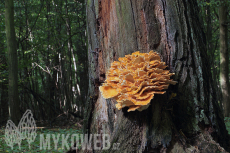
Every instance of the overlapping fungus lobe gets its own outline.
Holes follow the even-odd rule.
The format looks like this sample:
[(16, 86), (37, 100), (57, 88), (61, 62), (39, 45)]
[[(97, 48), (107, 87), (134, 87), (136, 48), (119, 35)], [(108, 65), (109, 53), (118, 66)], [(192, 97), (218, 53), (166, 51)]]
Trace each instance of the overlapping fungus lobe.
[(117, 102), (116, 107), (119, 110), (125, 107), (129, 107), (128, 112), (137, 110), (141, 111), (148, 108), (151, 100), (155, 94), (163, 94), (166, 92), (165, 89), (168, 89), (169, 84), (175, 85), (177, 82), (169, 78), (175, 73), (170, 73), (169, 70), (165, 70), (166, 67), (165, 62), (161, 62), (160, 56), (155, 52), (151, 51), (148, 53), (141, 53), (138, 51), (129, 55), (125, 55), (125, 57), (120, 57), (118, 60), (120, 61), (114, 61), (111, 65), (110, 69), (106, 73), (106, 78), (105, 82), (99, 88), (102, 95), (105, 99), (111, 98), (115, 98)]

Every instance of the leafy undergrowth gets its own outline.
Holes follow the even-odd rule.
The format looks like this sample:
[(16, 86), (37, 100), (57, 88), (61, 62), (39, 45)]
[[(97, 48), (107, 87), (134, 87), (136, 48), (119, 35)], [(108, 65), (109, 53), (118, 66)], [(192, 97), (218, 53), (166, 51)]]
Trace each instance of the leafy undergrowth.
[[(35, 141), (30, 144), (30, 148), (29, 150), (29, 145), (27, 141), (26, 140), (22, 140), (21, 144), (21, 148), (20, 150), (18, 144), (14, 144), (13, 149), (7, 145), (5, 141), (5, 137), (4, 132), (5, 134), (5, 129), (3, 126), (0, 130), (0, 152), (24, 152), (31, 153), (38, 152), (45, 153), (50, 152), (54, 153), (65, 152), (70, 148), (65, 147), (67, 146), (65, 144), (63, 149), (62, 146), (62, 134), (65, 140), (66, 139), (69, 147), (71, 147), (71, 136), (74, 134), (78, 135), (82, 133), (82, 130), (79, 130), (79, 128), (75, 128), (74, 126), (71, 127), (67, 129), (55, 128), (42, 129), (44, 128), (38, 128), (36, 132), (37, 134)], [(50, 135), (50, 149), (48, 149), (48, 145), (46, 145), (46, 150), (43, 143), (48, 140), (47, 135)], [(57, 139), (57, 148), (55, 148), (55, 144), (53, 139), (54, 134), (55, 136), (54, 138)], [(57, 137), (58, 135), (60, 135), (58, 140)], [(69, 135), (68, 140), (67, 137), (68, 133)], [(41, 144), (40, 142), (40, 138), (42, 142)], [(44, 136), (44, 140), (43, 138)]]
[(229, 135), (230, 133), (230, 117), (225, 117), (225, 120), (224, 118), (226, 126), (228, 133)]

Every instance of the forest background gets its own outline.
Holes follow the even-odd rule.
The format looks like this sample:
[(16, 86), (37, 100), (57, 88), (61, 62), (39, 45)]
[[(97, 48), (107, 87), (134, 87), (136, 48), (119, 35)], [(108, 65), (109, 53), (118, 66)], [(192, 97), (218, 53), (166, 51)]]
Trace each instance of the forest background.
[[(87, 44), (86, 17), (86, 2), (82, 0), (13, 0), (14, 10), (14, 18), (5, 18), (5, 1), (1, 0), (0, 5), (0, 85), (0, 125), (4, 127), (10, 116), (15, 123), (18, 123), (22, 114), (28, 109), (32, 110), (35, 120), (41, 125), (52, 127), (61, 127), (66, 128), (67, 125), (70, 129), (73, 125), (79, 130), (83, 121), (88, 88), (88, 66)], [(229, 94), (225, 95), (224, 92), (229, 93), (229, 55), (228, 55), (230, 39), (228, 37), (230, 30), (230, 18), (229, 1), (203, 0), (198, 0), (199, 12), (203, 30), (206, 36), (208, 55), (208, 59), (211, 65), (212, 76), (218, 87), (217, 94), (219, 105), (229, 108), (230, 102)], [(14, 20), (15, 40), (14, 45), (17, 51), (16, 59), (18, 60), (17, 65), (10, 65), (9, 51), (7, 49), (7, 39), (5, 22), (8, 20)], [(230, 120), (229, 115), (230, 109), (225, 110), (221, 107), (225, 113), (225, 121), (230, 134)], [(18, 82), (9, 87), (9, 75), (17, 76)], [(222, 41), (226, 41), (227, 52), (223, 52), (221, 47)], [(224, 26), (225, 36), (221, 39), (220, 26)], [(15, 115), (10, 115), (9, 110), (10, 106), (14, 107)], [(10, 74), (9, 70), (18, 66), (18, 71), (14, 71)], [(10, 105), (11, 97), (14, 101), (14, 105)], [(12, 95), (10, 95), (12, 90), (17, 91)]]

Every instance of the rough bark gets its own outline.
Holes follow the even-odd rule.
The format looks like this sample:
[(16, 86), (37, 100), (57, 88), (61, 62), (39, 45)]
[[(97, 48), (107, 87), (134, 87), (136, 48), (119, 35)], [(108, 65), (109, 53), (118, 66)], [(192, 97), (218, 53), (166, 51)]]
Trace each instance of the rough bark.
[[(207, 52), (204, 32), (202, 30), (198, 15), (198, 9), (196, 1), (190, 0), (124, 0), (87, 0), (87, 21), (88, 43), (89, 77), (89, 84), (88, 99), (86, 106), (84, 128), (84, 133), (98, 134), (105, 133), (110, 135), (111, 149), (104, 152), (173, 152), (180, 151), (189, 152), (197, 150), (201, 150), (202, 147), (208, 146), (213, 139), (226, 149), (228, 145), (228, 137), (222, 114), (217, 102), (216, 95), (216, 89), (213, 83), (210, 67), (207, 57)], [(109, 68), (111, 63), (119, 58), (136, 51), (148, 52), (152, 49), (160, 53), (162, 60), (167, 64), (170, 71), (175, 73), (174, 80), (178, 81), (177, 86), (170, 86), (165, 95), (156, 95), (152, 101), (150, 106), (147, 110), (140, 112), (137, 111), (128, 113), (126, 108), (119, 111), (115, 108), (116, 101), (112, 99), (105, 100), (101, 95), (98, 88), (105, 79), (105, 73)], [(120, 143), (119, 150), (112, 150), (113, 143)], [(170, 99), (171, 93), (176, 93), (176, 97)], [(206, 152), (211, 147), (206, 147)], [(219, 146), (216, 143), (212, 146)]]
[(8, 94), (9, 98), (9, 115), (12, 121), (17, 125), (17, 124), (19, 121), (20, 114), (19, 111), (19, 104), (18, 85), (18, 67), (17, 52), (17, 48), (15, 32), (14, 25), (14, 7), (13, 0), (5, 0), (5, 18), (6, 34), (7, 42), (8, 58), (8, 62), (9, 82)]
[(220, 33), (220, 81), (222, 96), (222, 100), (224, 107), (224, 116), (226, 117), (230, 117), (230, 99), (229, 90), (230, 92), (229, 85), (229, 64), (228, 45), (228, 38), (227, 17), (227, 13), (228, 15), (227, 8), (227, 1), (223, 0), (221, 2), (221, 4), (219, 10), (219, 15)]

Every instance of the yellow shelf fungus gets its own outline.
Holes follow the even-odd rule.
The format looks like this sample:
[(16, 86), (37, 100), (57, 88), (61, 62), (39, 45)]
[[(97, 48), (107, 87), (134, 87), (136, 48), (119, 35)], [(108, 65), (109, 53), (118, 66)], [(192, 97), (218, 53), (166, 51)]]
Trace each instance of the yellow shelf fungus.
[(170, 79), (170, 76), (174, 75), (174, 73), (169, 73), (169, 70), (163, 70), (167, 67), (164, 62), (161, 62), (160, 56), (155, 52), (151, 51), (148, 53), (141, 53), (139, 51), (132, 53), (132, 55), (125, 55), (125, 57), (117, 59), (120, 61), (114, 61), (111, 65), (110, 69), (107, 71), (105, 83), (102, 84), (99, 88), (102, 95), (105, 99), (111, 98), (115, 98), (117, 102), (116, 106), (118, 110), (122, 109), (124, 107), (129, 107), (128, 112), (137, 110), (141, 111), (148, 108), (151, 100), (154, 96), (154, 94), (163, 94), (167, 91), (161, 91), (168, 88), (169, 84), (175, 85), (177, 82)]

